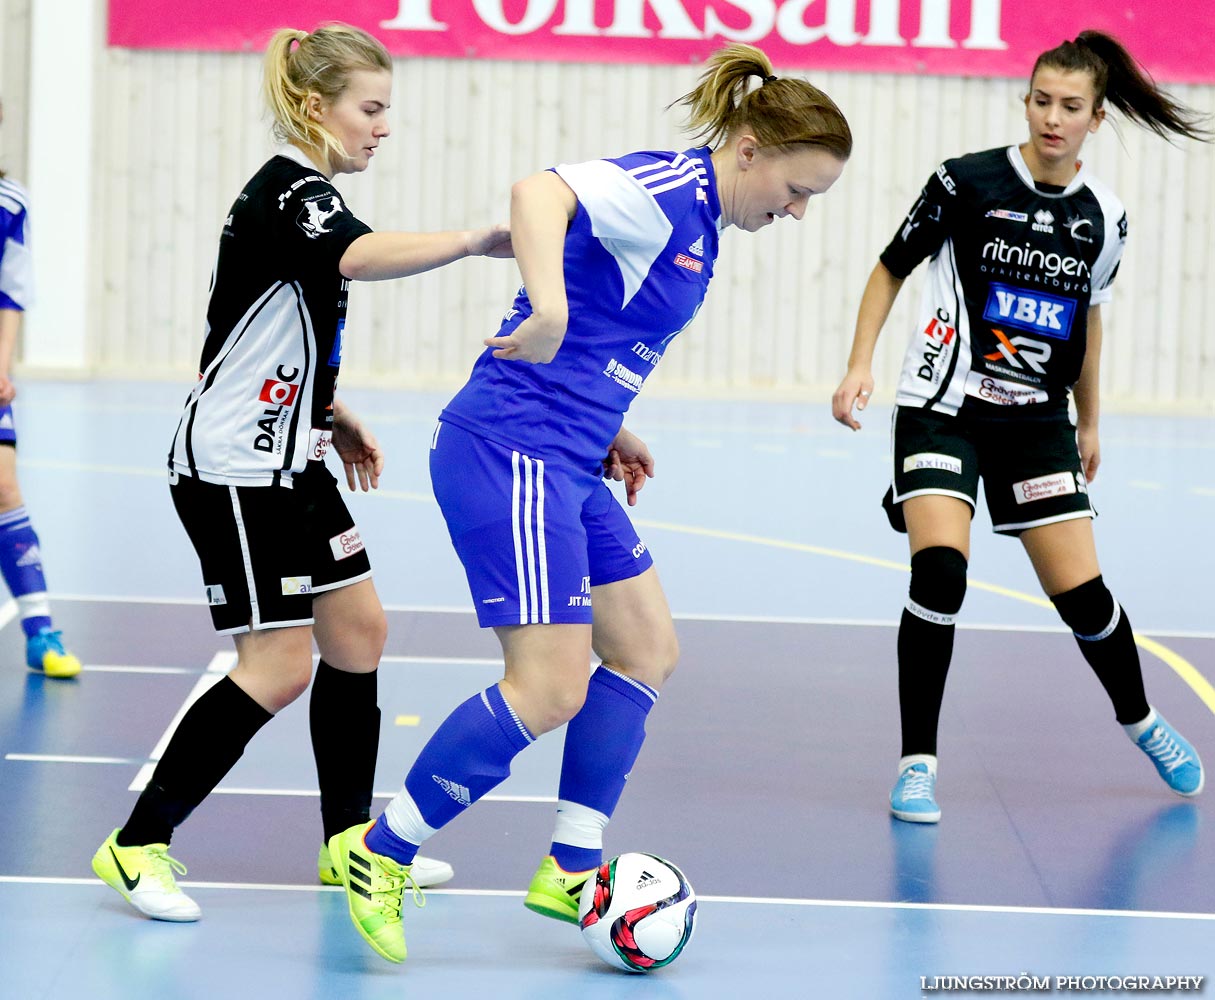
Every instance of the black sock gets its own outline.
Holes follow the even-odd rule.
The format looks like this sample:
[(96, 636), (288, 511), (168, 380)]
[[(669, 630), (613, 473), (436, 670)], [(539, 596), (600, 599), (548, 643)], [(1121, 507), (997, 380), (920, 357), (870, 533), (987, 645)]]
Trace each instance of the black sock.
[(379, 739), (380, 712), (377, 703), (377, 671), (358, 673), (339, 670), (321, 660), (313, 683), (309, 713), (311, 734), (317, 769), (324, 841), (348, 828), (369, 820)]
[(120, 847), (170, 842), (173, 832), (206, 797), (239, 760), (249, 740), (273, 716), (226, 675), (194, 703), (181, 720), (150, 780), (116, 839)]
[(941, 546), (921, 550), (913, 555), (908, 607), (902, 613), (898, 637), (899, 698), (902, 740), (901, 756), (937, 753), (937, 732), (946, 679), (952, 656), (955, 628), (954, 621), (963, 601), (966, 587), (966, 560), (959, 550)]
[(1064, 622), (1073, 630), (1079, 649), (1109, 696), (1120, 724), (1127, 725), (1139, 722), (1151, 712), (1146, 697), (1138, 652), (1129, 620), (1099, 576), (1075, 588), (1051, 598)]

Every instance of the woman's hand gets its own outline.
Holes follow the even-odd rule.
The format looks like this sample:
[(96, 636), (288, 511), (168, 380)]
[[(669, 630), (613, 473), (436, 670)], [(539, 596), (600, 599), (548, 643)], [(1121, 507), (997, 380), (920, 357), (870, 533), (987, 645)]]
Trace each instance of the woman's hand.
[(609, 447), (608, 454), (603, 461), (604, 478), (624, 482), (628, 506), (636, 506), (637, 496), (648, 478), (654, 477), (655, 462), (646, 444), (639, 438), (622, 427)]
[(871, 371), (867, 369), (850, 369), (832, 396), (832, 412), (834, 419), (855, 431), (861, 429), (861, 425), (852, 415), (853, 406), (858, 411), (862, 411), (867, 407), (874, 386), (874, 382)]
[(344, 464), (348, 486), (351, 491), (356, 491), (356, 482), (363, 491), (378, 488), (380, 475), (384, 465), (384, 457), (376, 438), (349, 409), (335, 400), (332, 444)]

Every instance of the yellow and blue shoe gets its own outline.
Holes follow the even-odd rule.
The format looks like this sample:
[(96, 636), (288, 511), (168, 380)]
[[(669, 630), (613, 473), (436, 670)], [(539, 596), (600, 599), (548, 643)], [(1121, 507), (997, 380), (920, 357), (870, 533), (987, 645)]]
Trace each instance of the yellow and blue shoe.
[(44, 628), (26, 640), (26, 660), (28, 668), (53, 678), (70, 678), (80, 673), (81, 665), (79, 658), (64, 649), (61, 631)]
[(365, 845), (364, 836), (373, 823), (356, 825), (331, 838), (327, 845), (333, 869), (346, 890), (349, 912), (356, 930), (379, 955), (392, 962), (402, 963), (407, 955), (402, 919), (403, 894), (407, 887), (412, 891), (415, 906), (424, 906), (424, 897), (412, 877), (411, 866), (402, 865), (390, 858), (370, 851)]
[(544, 858), (529, 885), (524, 904), (530, 910), (555, 919), (576, 924), (579, 919), (579, 901), (582, 889), (588, 878), (594, 874), (595, 868), (577, 872), (566, 872), (550, 854)]
[[(444, 883), (453, 878), (455, 870), (447, 862), (418, 855), (411, 866), (413, 880), (419, 888), (423, 889)], [(322, 842), (317, 859), (318, 878), (321, 884), (332, 886), (342, 886), (342, 881), (332, 862), (328, 844)]]
[(118, 892), (141, 913), (153, 919), (177, 922), (197, 921), (201, 915), (200, 907), (176, 885), (174, 873), (187, 874), (185, 866), (169, 856), (167, 844), (122, 847), (115, 842), (119, 830), (115, 829), (97, 850), (92, 859), (92, 868), (101, 880)]

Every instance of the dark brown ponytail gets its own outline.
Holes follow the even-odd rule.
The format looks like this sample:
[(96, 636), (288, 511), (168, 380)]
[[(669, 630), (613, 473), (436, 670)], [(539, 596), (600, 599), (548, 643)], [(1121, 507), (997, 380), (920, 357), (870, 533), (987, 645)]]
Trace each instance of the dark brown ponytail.
[(1095, 30), (1084, 30), (1072, 41), (1066, 41), (1055, 48), (1042, 53), (1035, 63), (1031, 79), (1044, 66), (1067, 72), (1082, 71), (1092, 75), (1095, 95), (1095, 108), (1100, 108), (1106, 99), (1119, 111), (1138, 124), (1166, 139), (1179, 135), (1202, 141), (1209, 141), (1215, 136), (1206, 125), (1208, 117), (1182, 104), (1163, 91), (1124, 46), (1114, 36)]

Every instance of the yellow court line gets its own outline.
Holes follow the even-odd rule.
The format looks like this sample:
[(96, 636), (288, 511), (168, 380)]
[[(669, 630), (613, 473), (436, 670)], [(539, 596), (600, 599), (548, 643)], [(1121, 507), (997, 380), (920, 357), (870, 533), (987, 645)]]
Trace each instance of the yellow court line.
[[(907, 564), (842, 550), (766, 537), (641, 519), (633, 521), (641, 527), (803, 552), (907, 573), (910, 568)], [(1194, 691), (1211, 712), (1215, 715), (1215, 687), (1191, 664), (1179, 654), (1152, 639), (1135, 633), (1134, 638), (1140, 648), (1162, 660)], [(65, 468), (101, 473), (148, 476), (166, 476), (168, 471), (116, 465), (89, 464), (43, 459), (25, 459), (24, 465), (56, 469)], [(969, 587), (1047, 608), (1053, 607), (1049, 601), (1041, 597), (968, 578)], [(380, 490), (368, 494), (387, 500), (430, 503), (433, 497), (408, 491)]]
[[(832, 548), (748, 534), (640, 519), (634, 519), (635, 526), (671, 532), (745, 543), (806, 553), (904, 572), (911, 571), (908, 564)], [(1177, 652), (1152, 639), (1133, 632), (1135, 643), (1143, 650), (1157, 657), (1176, 673), (1194, 692), (1213, 714), (1215, 714), (1215, 688), (1199, 670)], [(1049, 609), (1054, 607), (1047, 598), (968, 578), (968, 587)]]

